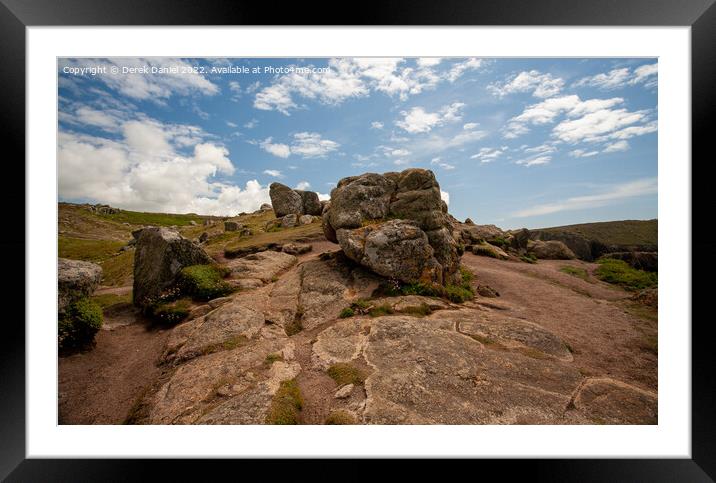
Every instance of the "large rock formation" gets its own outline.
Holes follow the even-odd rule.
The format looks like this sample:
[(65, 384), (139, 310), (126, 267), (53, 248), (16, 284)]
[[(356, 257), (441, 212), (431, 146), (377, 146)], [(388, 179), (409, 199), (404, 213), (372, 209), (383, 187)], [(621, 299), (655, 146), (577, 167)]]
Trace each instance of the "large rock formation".
[(461, 249), (453, 234), (453, 228), (444, 209), (439, 186), (432, 171), (423, 169), (409, 169), (400, 173), (392, 172), (382, 174), (369, 173), (342, 179), (331, 193), (331, 203), (323, 211), (323, 228), (327, 239), (339, 243), (348, 257), (384, 276), (398, 279), (405, 282), (432, 281), (439, 283), (451, 283), (457, 279)]
[(280, 183), (275, 182), (270, 185), (269, 193), (273, 209), (277, 218), (279, 218), (289, 214), (303, 214), (303, 200), (299, 194), (287, 186)]
[(316, 192), (301, 190), (293, 190), (287, 186), (280, 183), (275, 182), (270, 185), (269, 193), (274, 211), (277, 219), (289, 214), (302, 215), (309, 215), (320, 216), (323, 208)]
[(563, 242), (555, 240), (545, 241), (537, 240), (528, 242), (527, 252), (532, 254), (541, 259), (573, 259), (577, 257), (575, 255)]
[(164, 290), (173, 285), (180, 270), (187, 266), (202, 264), (210, 264), (214, 261), (201, 247), (174, 231), (165, 228), (151, 227), (132, 232), (136, 239), (136, 248), (134, 260), (134, 272), (133, 295), (135, 305), (145, 308), (154, 303)]
[(73, 302), (81, 298), (90, 296), (100, 283), (102, 276), (102, 269), (99, 265), (90, 262), (59, 258), (58, 261), (58, 311), (61, 313)]
[(322, 206), (317, 194), (313, 191), (297, 190), (294, 191), (300, 195), (302, 199), (303, 210), (303, 214), (309, 215), (320, 216), (322, 212)]

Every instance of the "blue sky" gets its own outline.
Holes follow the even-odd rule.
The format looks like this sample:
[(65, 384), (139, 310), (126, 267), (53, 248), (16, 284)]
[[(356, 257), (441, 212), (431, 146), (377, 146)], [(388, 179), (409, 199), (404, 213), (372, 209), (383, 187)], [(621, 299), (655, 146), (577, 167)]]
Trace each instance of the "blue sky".
[(384, 172), (416, 167), (433, 169), (454, 217), (507, 228), (555, 226), (582, 222), (657, 218), (657, 59), (486, 59), (468, 58), (204, 59), (59, 59), (58, 186), (61, 201), (106, 203), (126, 209), (225, 215), (254, 210), (268, 199), (268, 185), (273, 181), (317, 191), (325, 199), (340, 178), (365, 172)]

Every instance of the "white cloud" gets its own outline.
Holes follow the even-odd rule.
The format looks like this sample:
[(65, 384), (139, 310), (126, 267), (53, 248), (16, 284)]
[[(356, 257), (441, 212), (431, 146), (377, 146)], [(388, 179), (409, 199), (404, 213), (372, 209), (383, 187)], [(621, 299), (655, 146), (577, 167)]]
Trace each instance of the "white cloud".
[(463, 75), (465, 71), (472, 70), (478, 70), (482, 66), (483, 62), (481, 59), (474, 58), (470, 58), (464, 61), (454, 64), (453, 66), (447, 74), (446, 77), (449, 82), (453, 82)]
[(302, 132), (300, 133), (294, 134), (294, 140), (291, 146), (291, 153), (299, 155), (305, 158), (324, 157), (329, 153), (337, 150), (340, 144), (331, 140), (322, 139), (321, 135), (317, 133)]
[(399, 157), (406, 156), (410, 155), (411, 153), (409, 150), (405, 149), (397, 149), (390, 151), (390, 155), (395, 157)]
[(479, 152), (471, 156), (470, 155), (470, 159), (476, 159), (483, 163), (488, 163), (493, 161), (500, 157), (503, 154), (504, 150), (503, 148), (492, 148), (484, 147), (479, 150)]
[[(631, 112), (624, 108), (614, 108), (625, 101), (621, 98), (581, 100), (576, 94), (562, 97), (555, 97), (527, 107), (521, 114), (510, 119), (503, 130), (503, 137), (510, 139), (529, 132), (529, 125), (541, 125), (554, 122), (561, 116), (565, 116), (552, 130), (552, 136), (558, 140), (571, 143), (584, 142), (598, 142), (610, 139), (623, 139), (656, 131), (656, 123), (648, 121), (649, 111), (639, 111)], [(635, 127), (636, 123), (646, 123)]]
[(529, 153), (542, 153), (540, 154), (552, 153), (556, 151), (556, 147), (553, 144), (546, 143), (533, 147), (524, 147), (524, 152)]
[(371, 129), (379, 129), (377, 130), (383, 129), (384, 125), (384, 123), (377, 121), (375, 121), (371, 123)]
[(521, 72), (511, 77), (505, 83), (494, 83), (489, 85), (488, 88), (494, 95), (501, 97), (514, 93), (532, 92), (533, 97), (546, 98), (551, 97), (559, 93), (564, 85), (564, 80), (558, 77), (553, 77), (550, 73), (543, 74), (536, 70)]
[[(404, 100), (411, 96), (433, 88), (443, 81), (453, 81), (460, 77), (465, 71), (479, 68), (482, 62), (478, 59), (469, 59), (455, 64), (446, 72), (438, 72), (436, 60), (418, 60), (415, 67), (407, 65), (403, 58), (336, 58), (329, 61), (327, 69), (305, 73), (298, 71), (276, 77), (271, 85), (265, 87), (256, 93), (253, 107), (264, 110), (276, 110), (288, 116), (292, 110), (302, 108), (294, 99), (298, 97), (314, 100), (326, 105), (339, 105), (348, 99), (368, 96), (372, 92), (379, 92)], [(300, 67), (313, 68), (312, 64)]]
[(236, 81), (231, 81), (228, 83), (230, 91), (236, 94), (241, 94), (242, 91), (240, 83)]
[(295, 189), (300, 190), (308, 190), (311, 186), (309, 182), (307, 181), (300, 181), (295, 187)]
[(528, 167), (549, 164), (552, 158), (550, 155), (539, 155), (541, 156), (536, 156), (516, 161), (516, 164)]
[(583, 78), (574, 83), (574, 87), (593, 87), (604, 90), (611, 90), (625, 87), (629, 85), (644, 84), (647, 88), (655, 87), (657, 83), (658, 64), (654, 63), (640, 66), (633, 70), (627, 67), (613, 69), (605, 73), (601, 73)]
[(259, 121), (255, 119), (251, 119), (251, 120), (245, 123), (244, 126), (244, 127), (248, 129), (252, 129), (257, 125)]
[(630, 148), (629, 143), (625, 140), (621, 140), (608, 145), (605, 147), (604, 152), (607, 153), (615, 152), (626, 151)]
[(149, 119), (126, 121), (121, 128), (121, 139), (115, 140), (60, 131), (58, 135), (58, 181), (60, 198), (67, 200), (92, 200), (127, 209), (146, 211), (178, 213), (194, 212), (203, 214), (232, 215), (242, 211), (253, 211), (269, 199), (267, 187), (262, 186), (255, 180), (248, 181), (243, 189), (226, 183), (216, 177), (220, 174), (232, 174), (235, 169), (226, 148), (206, 140), (208, 136), (193, 126), (163, 124)]
[(445, 201), (445, 202), (448, 206), (450, 203), (450, 196), (448, 192), (441, 190), (440, 189), (441, 200)]
[(291, 150), (289, 146), (285, 144), (277, 143), (272, 143), (272, 137), (269, 137), (259, 143), (259, 145), (263, 150), (275, 156), (283, 158), (287, 158), (291, 155)]
[(654, 194), (657, 193), (657, 178), (646, 178), (622, 184), (615, 185), (600, 193), (584, 196), (574, 197), (558, 202), (539, 205), (523, 210), (517, 211), (511, 215), (515, 217), (528, 217), (549, 214), (563, 211), (589, 209), (619, 202), (626, 199)]
[(472, 130), (478, 127), (480, 123), (476, 123), (472, 122), (471, 123), (467, 123), (463, 125), (463, 129), (466, 130)]
[(433, 67), (439, 64), (442, 60), (441, 58), (437, 57), (429, 57), (425, 58), (420, 58), (416, 59), (416, 62), (419, 67)]
[(396, 125), (407, 132), (412, 134), (428, 132), (435, 127), (443, 125), (449, 122), (455, 122), (461, 120), (462, 116), (462, 109), (465, 104), (460, 102), (456, 102), (442, 107), (439, 112), (432, 113), (426, 112), (424, 108), (420, 107), (414, 107), (409, 111), (401, 111), (403, 119), (396, 122)]
[(585, 157), (591, 157), (596, 155), (599, 154), (599, 151), (588, 151), (581, 149), (577, 149), (572, 151), (568, 154), (572, 157), (582, 158)]
[(451, 170), (455, 169), (455, 166), (448, 163), (442, 161), (441, 157), (436, 157), (431, 160), (430, 164), (433, 165), (438, 166), (443, 169), (446, 170)]
[[(192, 69), (193, 65), (181, 59), (163, 58), (110, 58), (106, 59), (63, 59), (59, 66), (60, 72), (65, 66), (72, 67), (105, 67), (107, 72), (95, 77), (112, 89), (134, 99), (149, 100), (161, 102), (175, 94), (184, 95), (196, 93), (207, 95), (213, 95), (219, 92), (219, 87)], [(119, 73), (111, 74), (113, 68), (119, 69)], [(153, 68), (158, 73), (151, 73)]]
[(238, 126), (239, 125), (235, 123), (230, 121), (226, 121), (227, 126), (234, 128), (237, 128)]
[(281, 171), (277, 170), (264, 170), (263, 173), (269, 176), (276, 177), (282, 177), (282, 175)]
[(100, 111), (86, 106), (82, 106), (75, 111), (76, 121), (81, 124), (97, 127), (107, 131), (115, 131), (120, 127), (122, 120), (122, 116), (117, 114), (117, 111)]

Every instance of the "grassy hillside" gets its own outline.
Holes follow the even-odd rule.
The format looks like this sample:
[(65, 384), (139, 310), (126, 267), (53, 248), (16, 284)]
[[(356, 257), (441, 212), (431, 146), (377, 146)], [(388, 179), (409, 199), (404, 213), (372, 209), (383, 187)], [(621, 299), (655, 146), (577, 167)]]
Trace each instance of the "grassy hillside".
[[(228, 218), (187, 214), (146, 213), (122, 210), (115, 214), (98, 214), (90, 211), (86, 205), (58, 203), (58, 257), (91, 261), (103, 266), (103, 286), (126, 286), (132, 283), (134, 249), (120, 251), (132, 238), (132, 231), (147, 226), (159, 226), (174, 227), (186, 238), (197, 239), (203, 232), (207, 232), (210, 238), (203, 246), (211, 256), (220, 259), (227, 248), (245, 247), (266, 243), (283, 243), (299, 239), (312, 239), (323, 236), (320, 223), (267, 232), (263, 230), (267, 220), (276, 219), (272, 211), (237, 216), (229, 218), (243, 224), (251, 230), (252, 234), (244, 237), (238, 232), (224, 232), (223, 220)], [(215, 223), (210, 226), (203, 226), (204, 220), (211, 220)]]
[(658, 245), (658, 219), (651, 220), (630, 220), (590, 223), (544, 228), (534, 231), (557, 232), (572, 232), (580, 234), (591, 240), (596, 240), (607, 245)]

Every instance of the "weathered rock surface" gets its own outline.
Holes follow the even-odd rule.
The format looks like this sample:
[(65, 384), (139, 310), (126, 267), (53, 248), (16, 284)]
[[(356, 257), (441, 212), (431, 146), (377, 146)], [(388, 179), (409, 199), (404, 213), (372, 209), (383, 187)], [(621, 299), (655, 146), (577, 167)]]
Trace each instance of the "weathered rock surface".
[(470, 247), (473, 254), (481, 256), (486, 256), (499, 259), (505, 260), (509, 258), (509, 255), (505, 251), (498, 247), (494, 246), (489, 243), (485, 242), (480, 242)]
[(287, 186), (280, 183), (275, 182), (270, 185), (269, 192), (273, 209), (277, 218), (280, 218), (286, 215), (290, 214), (303, 215), (303, 199), (299, 194)]
[(527, 251), (540, 259), (572, 259), (576, 258), (575, 254), (563, 243), (561, 241), (553, 240), (547, 241), (535, 240), (528, 243)]
[(62, 258), (58, 258), (58, 311), (61, 313), (73, 302), (81, 298), (90, 296), (99, 285), (102, 277), (102, 268), (98, 265), (90, 262), (74, 260)]
[(215, 261), (199, 246), (176, 232), (168, 229), (151, 227), (143, 229), (136, 234), (136, 249), (134, 257), (134, 273), (133, 290), (134, 304), (143, 307), (153, 304), (163, 291), (175, 283), (179, 271), (186, 266), (201, 264), (210, 264)]
[(302, 213), (306, 215), (320, 216), (322, 212), (322, 208), (321, 203), (316, 192), (311, 191), (299, 190), (295, 190), (299, 195), (302, 199), (303, 208)]
[(496, 241), (508, 239), (509, 235), (495, 225), (477, 225), (467, 222), (459, 228), (464, 242), (465, 244), (473, 244), (483, 242), (491, 243)]
[(313, 223), (314, 219), (315, 219), (314, 216), (310, 215), (303, 215), (298, 218), (298, 223), (301, 225), (305, 225)]
[(590, 378), (581, 385), (573, 401), (574, 408), (596, 423), (603, 424), (657, 424), (657, 411), (658, 407), (656, 395), (622, 382), (609, 378)]
[[(444, 212), (438, 183), (431, 171), (420, 169), (409, 169), (399, 173), (391, 172), (382, 175), (371, 173), (341, 179), (331, 194), (331, 203), (323, 212), (323, 230), (327, 239), (339, 243), (349, 257), (382, 275), (410, 282), (421, 280), (430, 280), (440, 283), (451, 283), (455, 281), (461, 253), (459, 245), (455, 239), (448, 215)], [(390, 262), (381, 262), (374, 254), (379, 249), (383, 258), (388, 257)], [(409, 250), (402, 256), (405, 260), (399, 261), (401, 248)], [(396, 274), (389, 272), (392, 266), (397, 270)], [(364, 242), (370, 244), (370, 248), (361, 246)], [(408, 260), (412, 255), (416, 256), (416, 260)]]
[(295, 256), (275, 251), (264, 251), (245, 256), (245, 257), (230, 261), (227, 266), (231, 271), (232, 275), (236, 277), (252, 279), (258, 279), (266, 283), (279, 273), (293, 266), (297, 261)]
[(298, 215), (294, 214), (287, 214), (280, 219), (281, 221), (281, 226), (285, 228), (295, 227), (297, 225), (298, 221)]
[(237, 231), (243, 227), (244, 226), (239, 223), (234, 221), (225, 221), (224, 223), (224, 227), (226, 232), (230, 232)]
[(292, 255), (297, 255), (307, 253), (312, 250), (312, 245), (304, 243), (288, 243), (282, 246), (282, 252)]
[(403, 220), (391, 220), (381, 224), (371, 225), (354, 230), (342, 229), (337, 230), (337, 238), (346, 255), (351, 259), (367, 267), (376, 273), (385, 277), (393, 278), (406, 282), (421, 281), (442, 283), (442, 267), (435, 258), (427, 236), (418, 226), (415, 222)]

